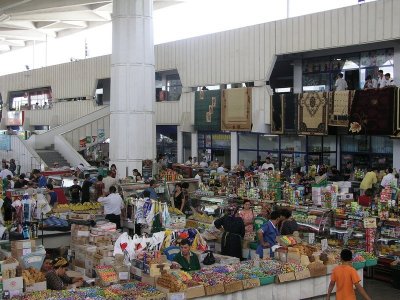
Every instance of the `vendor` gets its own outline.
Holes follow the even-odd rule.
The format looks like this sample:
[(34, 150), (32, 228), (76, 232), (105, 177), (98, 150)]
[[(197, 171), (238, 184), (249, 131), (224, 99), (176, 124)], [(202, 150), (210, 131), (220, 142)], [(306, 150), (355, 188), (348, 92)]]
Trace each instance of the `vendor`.
[(252, 237), (254, 238), (253, 234), (254, 234), (253, 228), (255, 215), (254, 214), (253, 210), (251, 208), (251, 204), (250, 200), (244, 200), (243, 207), (239, 214), (241, 218), (242, 218), (245, 226), (245, 234), (246, 238), (250, 238)]
[(277, 227), (281, 219), (281, 212), (279, 211), (273, 211), (270, 216), (270, 220), (266, 223), (259, 229), (257, 233), (258, 237), (258, 246), (256, 252), (260, 257), (261, 258), (263, 258), (263, 249), (268, 248), (270, 248), (270, 254), (272, 257), (273, 251), (272, 247), (276, 245), (277, 244), (276, 239), (279, 234), (278, 228)]
[(227, 214), (221, 218), (217, 219), (214, 224), (217, 229), (223, 229), (222, 241), (221, 250), (221, 254), (224, 255), (235, 257), (242, 259), (242, 241), (244, 237), (245, 233), (245, 226), (242, 218), (238, 214), (238, 208), (235, 206), (229, 206), (228, 209)]
[(125, 207), (124, 202), (120, 195), (116, 192), (116, 187), (112, 185), (109, 189), (109, 195), (105, 197), (99, 197), (97, 201), (103, 205), (104, 206), (104, 210), (105, 218), (106, 219), (111, 222), (116, 224), (118, 230), (119, 229), (121, 228), (121, 215), (123, 212), (123, 208)]
[(198, 258), (197, 255), (190, 251), (190, 245), (188, 240), (187, 239), (183, 239), (180, 243), (180, 252), (176, 254), (174, 258), (174, 262), (178, 263), (183, 271), (195, 271), (200, 270), (200, 263)]
[(199, 169), (197, 174), (196, 174), (194, 178), (198, 180), (199, 182), (199, 184), (203, 182), (204, 169), (203, 171), (203, 169)]
[(52, 260), (52, 259), (48, 257), (44, 259), (41, 269), (42, 272), (45, 273), (45, 274), (53, 269)]
[(282, 209), (281, 212), (282, 220), (280, 224), (280, 234), (283, 235), (291, 235), (296, 231), (298, 231), (298, 226), (297, 222), (293, 219), (291, 210), (286, 209)]
[(183, 192), (181, 183), (177, 183), (175, 184), (174, 199), (174, 207), (178, 209), (182, 212), (185, 212), (185, 208), (187, 201), (186, 196), (185, 198), (185, 193)]
[(257, 218), (263, 218), (268, 220), (270, 217), (271, 211), (270, 207), (266, 204), (262, 204), (260, 213), (257, 216)]
[(47, 196), (47, 200), (49, 204), (52, 208), (55, 208), (57, 206), (58, 200), (57, 194), (54, 190), (54, 188), (52, 184), (50, 183), (46, 185)]
[(53, 262), (53, 270), (47, 271), (46, 276), (47, 288), (51, 290), (60, 290), (81, 287), (83, 284), (83, 279), (78, 277), (74, 278), (71, 278), (66, 275), (66, 272), (69, 264), (67, 260), (62, 257), (58, 257)]
[(139, 173), (138, 169), (133, 169), (133, 177), (135, 182), (143, 181), (142, 180), (142, 176), (140, 172)]

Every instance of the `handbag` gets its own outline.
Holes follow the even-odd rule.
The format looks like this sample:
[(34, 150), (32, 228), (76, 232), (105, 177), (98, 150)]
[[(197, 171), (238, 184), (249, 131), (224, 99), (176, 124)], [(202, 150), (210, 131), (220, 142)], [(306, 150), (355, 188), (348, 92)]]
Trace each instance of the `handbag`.
[(206, 257), (204, 258), (203, 263), (205, 265), (211, 265), (215, 263), (216, 261), (212, 251), (211, 251), (207, 250), (209, 251), (204, 252), (207, 253)]

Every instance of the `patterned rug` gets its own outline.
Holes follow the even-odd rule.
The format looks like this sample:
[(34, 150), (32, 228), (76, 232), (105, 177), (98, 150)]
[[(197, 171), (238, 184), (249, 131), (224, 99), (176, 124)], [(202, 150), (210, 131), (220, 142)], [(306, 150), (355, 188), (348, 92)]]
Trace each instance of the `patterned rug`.
[(349, 133), (355, 134), (378, 135), (393, 135), (396, 128), (396, 123), (394, 110), (395, 108), (395, 95), (397, 88), (382, 88), (384, 89), (368, 90), (364, 90), (356, 91), (351, 110), (349, 121)]
[(195, 118), (194, 127), (196, 130), (213, 131), (221, 131), (221, 90), (212, 90), (210, 91), (199, 91), (195, 93)]
[(222, 101), (221, 124), (221, 130), (242, 131), (251, 131), (252, 123), (252, 115), (251, 111), (252, 107), (251, 88), (236, 88), (232, 89), (227, 89), (223, 90), (222, 95)]
[(350, 110), (354, 97), (355, 91), (335, 91), (337, 92), (332, 92), (329, 98), (329, 118), (328, 125), (333, 126), (342, 126), (347, 127), (349, 123), (348, 121), (349, 117)]
[(329, 93), (325, 92), (313, 92), (307, 93), (299, 94), (298, 99), (298, 116), (299, 126), (298, 133), (308, 135), (326, 135), (328, 127), (328, 115), (327, 117), (328, 109), (328, 101)]

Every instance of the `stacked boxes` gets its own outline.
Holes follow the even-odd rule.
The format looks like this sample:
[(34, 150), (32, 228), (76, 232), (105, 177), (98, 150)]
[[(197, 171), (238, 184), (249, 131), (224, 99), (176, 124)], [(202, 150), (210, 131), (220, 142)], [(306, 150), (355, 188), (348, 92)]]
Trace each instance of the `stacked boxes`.
[(1, 267), (3, 278), (2, 277), (3, 291), (8, 291), (10, 295), (15, 296), (19, 295), (23, 293), (23, 278), (18, 276), (17, 278), (17, 276), (16, 269), (19, 264), (15, 259), (11, 259), (14, 261), (7, 261), (2, 262)]
[(12, 257), (19, 258), (23, 256), (31, 253), (35, 251), (36, 245), (36, 240), (18, 240), (14, 241), (11, 241), (11, 253)]

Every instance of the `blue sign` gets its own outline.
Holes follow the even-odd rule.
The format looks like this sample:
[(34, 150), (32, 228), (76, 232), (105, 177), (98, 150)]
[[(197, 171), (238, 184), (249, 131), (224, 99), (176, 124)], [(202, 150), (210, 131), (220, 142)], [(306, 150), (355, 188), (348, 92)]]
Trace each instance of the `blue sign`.
[(2, 134), (0, 136), (0, 150), (6, 151), (10, 151), (11, 149), (11, 137), (10, 135)]

